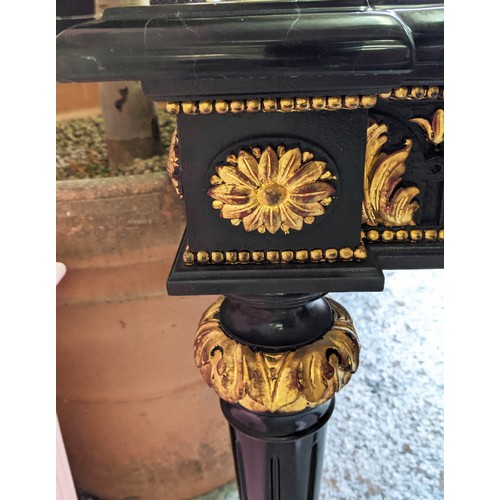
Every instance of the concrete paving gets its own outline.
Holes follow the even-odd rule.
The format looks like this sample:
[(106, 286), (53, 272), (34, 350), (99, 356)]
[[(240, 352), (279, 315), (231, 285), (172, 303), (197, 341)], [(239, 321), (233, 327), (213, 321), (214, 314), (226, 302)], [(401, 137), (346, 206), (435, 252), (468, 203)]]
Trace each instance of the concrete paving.
[[(338, 395), (335, 411), (328, 425), (327, 440), (322, 479), (321, 500), (385, 499), (390, 500), (434, 500), (443, 498), (444, 473), (443, 468), (443, 360), (444, 300), (443, 271), (439, 270), (386, 271), (386, 287), (384, 293), (358, 293), (332, 294), (333, 298), (345, 306), (353, 318), (362, 346), (360, 367), (346, 388)], [(238, 500), (236, 487), (233, 483), (196, 500)]]

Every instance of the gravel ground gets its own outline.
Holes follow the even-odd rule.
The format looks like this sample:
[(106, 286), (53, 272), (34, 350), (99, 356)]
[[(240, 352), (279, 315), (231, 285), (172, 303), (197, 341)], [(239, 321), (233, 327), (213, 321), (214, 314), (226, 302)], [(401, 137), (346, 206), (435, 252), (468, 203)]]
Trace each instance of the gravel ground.
[[(412, 500), (443, 499), (443, 307), (443, 272), (438, 270), (386, 271), (386, 287), (384, 293), (349, 293), (332, 295), (351, 313), (362, 344), (360, 368), (346, 388), (338, 395), (336, 407), (328, 426), (327, 441), (322, 480), (321, 500), (354, 500), (363, 499)], [(198, 498), (196, 500), (238, 500), (235, 483)]]
[(166, 166), (171, 136), (175, 127), (176, 119), (161, 109), (157, 109), (161, 140), (165, 146), (165, 153), (146, 159), (137, 159), (129, 165), (117, 168), (110, 169), (108, 162), (104, 128), (102, 116), (90, 118), (83, 118), (57, 122), (56, 127), (56, 180), (69, 180), (100, 177), (108, 177), (166, 171)]

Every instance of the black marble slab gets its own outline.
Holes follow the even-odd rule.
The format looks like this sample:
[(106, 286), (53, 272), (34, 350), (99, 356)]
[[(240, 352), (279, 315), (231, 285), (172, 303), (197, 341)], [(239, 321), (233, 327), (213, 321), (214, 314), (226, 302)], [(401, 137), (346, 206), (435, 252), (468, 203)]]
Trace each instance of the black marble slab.
[(60, 34), (57, 40), (57, 79), (62, 82), (87, 81), (141, 80), (145, 94), (159, 100), (196, 99), (212, 95), (222, 98), (257, 95), (262, 96), (312, 95), (354, 93), (373, 93), (401, 85), (425, 83), (441, 84), (443, 80), (443, 3), (399, 2), (371, 2), (347, 0), (315, 0), (307, 1), (180, 3), (126, 8), (108, 9), (102, 19), (75, 26)]

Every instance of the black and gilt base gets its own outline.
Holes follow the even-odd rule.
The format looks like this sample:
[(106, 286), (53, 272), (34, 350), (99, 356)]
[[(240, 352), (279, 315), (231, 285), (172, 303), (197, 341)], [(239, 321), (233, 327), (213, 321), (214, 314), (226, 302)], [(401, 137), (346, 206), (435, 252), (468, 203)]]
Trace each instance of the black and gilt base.
[(273, 295), (241, 295), (221, 297), (204, 313), (197, 332), (194, 347), (195, 361), (205, 380), (220, 397), (223, 412), (229, 424), (241, 500), (312, 500), (318, 498), (326, 429), (325, 425), (333, 410), (335, 393), (348, 383), (359, 363), (359, 344), (351, 318), (342, 306), (321, 294), (277, 294)]

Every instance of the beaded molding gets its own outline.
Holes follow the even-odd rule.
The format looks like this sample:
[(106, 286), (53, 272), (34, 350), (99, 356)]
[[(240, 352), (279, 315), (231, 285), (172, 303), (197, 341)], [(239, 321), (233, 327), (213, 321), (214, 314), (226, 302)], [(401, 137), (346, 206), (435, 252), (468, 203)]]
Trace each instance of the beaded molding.
[(338, 261), (361, 261), (367, 259), (367, 254), (365, 245), (361, 244), (355, 248), (345, 247), (340, 249), (330, 248), (324, 250), (320, 249), (304, 250), (289, 250), (279, 251), (275, 250), (261, 251), (217, 251), (209, 252), (201, 250), (194, 253), (188, 249), (183, 253), (183, 261), (186, 266), (199, 264), (204, 265), (237, 264), (261, 264), (270, 263), (274, 264), (281, 263), (304, 263), (309, 262), (318, 263), (325, 262), (332, 263)]
[(432, 228), (428, 229), (399, 229), (395, 230), (385, 229), (370, 229), (361, 231), (361, 244), (355, 248), (346, 247), (339, 249), (331, 248), (323, 250), (319, 249), (284, 250), (280, 251), (275, 250), (261, 251), (216, 251), (210, 252), (202, 250), (193, 252), (188, 249), (183, 253), (183, 261), (186, 266), (197, 265), (247, 264), (284, 263), (325, 263), (357, 261), (364, 261), (367, 257), (367, 252), (364, 243), (415, 242), (444, 242), (444, 228), (437, 229)]
[(313, 110), (318, 111), (354, 110), (361, 108), (368, 109), (375, 106), (378, 98), (385, 100), (416, 100), (444, 98), (444, 88), (437, 86), (415, 86), (411, 87), (398, 87), (386, 92), (370, 95), (332, 96), (328, 97), (264, 98), (229, 100), (171, 101), (166, 102), (166, 111), (171, 114), (177, 115), (181, 113), (190, 115), (215, 113), (220, 114), (232, 113), (285, 112), (300, 112)]
[(444, 99), (444, 86), (415, 86), (409, 87), (405, 86), (401, 86), (384, 93), (379, 93), (378, 97), (383, 100), (407, 100), (438, 99)]
[(400, 229), (396, 230), (384, 229), (367, 229), (361, 231), (361, 240), (368, 243), (381, 242), (422, 242), (444, 242), (444, 228), (437, 229), (433, 228), (428, 229)]

